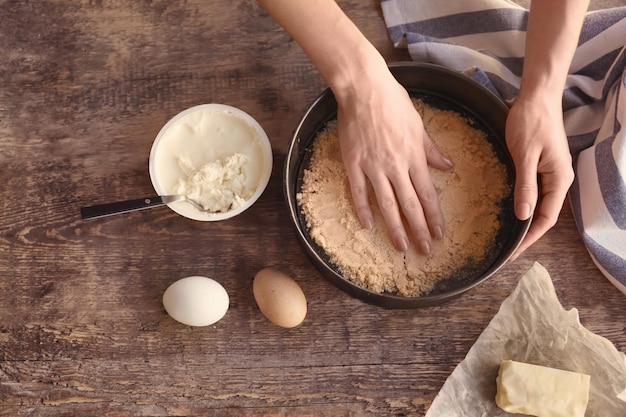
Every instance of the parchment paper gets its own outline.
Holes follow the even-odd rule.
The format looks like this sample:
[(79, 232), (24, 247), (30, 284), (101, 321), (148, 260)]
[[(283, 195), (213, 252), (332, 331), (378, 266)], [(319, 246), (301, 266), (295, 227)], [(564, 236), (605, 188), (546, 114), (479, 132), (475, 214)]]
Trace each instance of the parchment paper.
[(523, 276), (514, 292), (502, 303), (499, 311), (479, 337), (464, 359), (455, 369), (444, 384), (427, 413), (425, 417), (482, 417), (521, 416), (502, 411), (495, 403), (496, 379), (501, 361), (507, 359), (547, 366), (591, 375), (590, 399), (585, 417), (626, 417), (626, 355), (616, 349), (610, 341), (589, 331), (580, 324), (577, 309), (565, 311), (557, 298), (548, 270), (536, 262), (531, 269)]

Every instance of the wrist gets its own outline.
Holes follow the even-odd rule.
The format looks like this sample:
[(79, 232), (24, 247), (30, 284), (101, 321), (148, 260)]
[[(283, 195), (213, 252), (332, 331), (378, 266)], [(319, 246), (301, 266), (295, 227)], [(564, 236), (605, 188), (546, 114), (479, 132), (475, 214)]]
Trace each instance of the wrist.
[(325, 78), (339, 103), (349, 100), (361, 91), (366, 86), (376, 85), (387, 77), (393, 77), (390, 73), (386, 62), (377, 50), (368, 42), (358, 53), (346, 57), (347, 59), (342, 62), (338, 63), (337, 67)]
[(515, 100), (529, 103), (535, 106), (561, 110), (562, 108), (562, 100), (565, 82), (560, 80), (553, 80), (549, 78), (547, 78), (540, 80), (533, 80), (531, 81), (523, 79), (522, 80), (518, 94)]

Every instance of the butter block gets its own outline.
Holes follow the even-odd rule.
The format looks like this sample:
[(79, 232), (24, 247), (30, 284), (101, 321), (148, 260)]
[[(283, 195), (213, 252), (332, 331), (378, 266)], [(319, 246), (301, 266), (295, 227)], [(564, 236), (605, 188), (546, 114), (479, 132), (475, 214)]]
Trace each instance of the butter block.
[(496, 404), (506, 412), (525, 414), (540, 417), (584, 417), (587, 406), (589, 395), (590, 377), (589, 375), (509, 360), (501, 362), (497, 383)]

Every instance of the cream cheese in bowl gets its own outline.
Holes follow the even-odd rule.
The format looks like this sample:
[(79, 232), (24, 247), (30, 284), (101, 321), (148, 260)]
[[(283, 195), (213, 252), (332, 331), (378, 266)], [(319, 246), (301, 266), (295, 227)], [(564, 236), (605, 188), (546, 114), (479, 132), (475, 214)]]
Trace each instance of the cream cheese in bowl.
[(208, 212), (203, 212), (184, 201), (168, 204), (170, 208), (179, 214), (195, 220), (206, 221), (222, 220), (233, 217), (250, 207), (260, 196), (266, 187), (272, 171), (272, 154), (270, 142), (262, 127), (248, 114), (239, 109), (224, 104), (204, 104), (187, 109), (173, 117), (161, 130), (155, 140), (150, 153), (150, 175), (154, 188), (159, 195), (182, 194), (202, 205)]

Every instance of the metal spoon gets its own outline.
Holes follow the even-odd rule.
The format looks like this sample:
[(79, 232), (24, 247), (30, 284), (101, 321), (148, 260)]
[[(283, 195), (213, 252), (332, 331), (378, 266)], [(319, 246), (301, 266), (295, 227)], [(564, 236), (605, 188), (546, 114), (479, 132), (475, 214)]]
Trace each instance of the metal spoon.
[(91, 219), (109, 216), (123, 213), (156, 207), (179, 201), (186, 201), (199, 210), (205, 212), (210, 212), (210, 210), (205, 209), (198, 203), (182, 195), (167, 195), (165, 196), (154, 196), (150, 197), (103, 204), (85, 207), (81, 207), (81, 213), (82, 219)]

